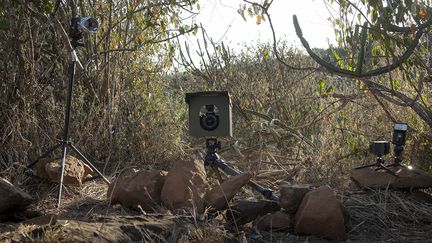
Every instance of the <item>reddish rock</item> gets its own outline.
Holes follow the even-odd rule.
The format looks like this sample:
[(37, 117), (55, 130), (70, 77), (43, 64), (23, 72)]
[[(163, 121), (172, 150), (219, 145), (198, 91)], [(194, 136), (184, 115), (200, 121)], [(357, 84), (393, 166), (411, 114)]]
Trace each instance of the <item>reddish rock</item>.
[(137, 209), (140, 207), (144, 210), (153, 212), (160, 206), (161, 202), (160, 195), (167, 173), (164, 171), (141, 171), (129, 176), (121, 176), (109, 186), (107, 194), (108, 199), (109, 199), (113, 205), (119, 203), (126, 207)]
[(288, 213), (295, 213), (301, 202), (303, 198), (306, 193), (312, 190), (312, 187), (309, 185), (299, 185), (297, 184), (293, 185), (284, 182), (280, 186), (280, 196), (279, 203), (280, 207), (285, 209)]
[(272, 213), (267, 214), (262, 217), (256, 221), (255, 225), (256, 225), (257, 229), (266, 231), (269, 230), (283, 230), (288, 229), (293, 227), (294, 221), (294, 216), (291, 214), (286, 213), (279, 211), (278, 212)]
[(205, 197), (206, 205), (212, 207), (210, 208), (217, 211), (225, 209), (228, 205), (228, 203), (243, 186), (247, 184), (252, 177), (252, 173), (246, 172), (229, 178), (221, 184), (213, 188), (206, 193)]
[[(80, 160), (72, 156), (67, 156), (65, 161), (64, 184), (69, 185), (79, 185), (86, 179), (90, 177), (93, 170), (86, 164)], [(35, 174), (41, 178), (49, 180), (53, 182), (58, 182), (59, 180), (61, 168), (61, 158), (56, 159), (43, 159), (39, 160), (35, 167)]]
[(418, 169), (409, 169), (405, 167), (388, 167), (398, 176), (395, 176), (383, 170), (376, 171), (372, 166), (372, 168), (368, 167), (370, 168), (354, 169), (351, 172), (351, 179), (358, 185), (363, 188), (380, 188), (384, 189), (388, 187), (401, 189), (414, 188), (432, 188), (432, 174), (423, 171)]
[(3, 213), (10, 211), (22, 210), (26, 208), (33, 200), (33, 198), (28, 194), (19, 188), (15, 186), (5, 179), (1, 178), (0, 179), (0, 214)]
[(346, 239), (344, 217), (341, 203), (337, 199), (332, 189), (327, 186), (323, 186), (307, 193), (303, 199), (295, 215), (295, 232), (309, 234), (318, 235), (331, 240), (342, 240)]
[(227, 221), (234, 225), (241, 225), (245, 224), (254, 220), (258, 217), (266, 214), (276, 212), (280, 210), (280, 208), (278, 204), (272, 201), (266, 200), (239, 200), (232, 204), (228, 209), (225, 214)]
[(196, 209), (198, 213), (202, 213), (204, 210), (204, 200), (206, 180), (206, 174), (203, 162), (199, 160), (193, 161), (175, 161), (167, 176), (161, 192), (161, 199), (163, 205), (172, 210), (182, 208), (192, 208)]

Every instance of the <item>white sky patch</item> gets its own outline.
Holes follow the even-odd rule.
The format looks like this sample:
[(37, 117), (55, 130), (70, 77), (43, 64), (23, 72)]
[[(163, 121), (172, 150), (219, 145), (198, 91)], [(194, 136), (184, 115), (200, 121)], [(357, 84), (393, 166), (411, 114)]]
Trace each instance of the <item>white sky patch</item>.
[[(257, 25), (254, 17), (250, 17), (246, 15), (246, 23), (238, 13), (239, 5), (245, 3), (241, 0), (200, 0), (201, 12), (197, 17), (197, 24), (202, 23), (208, 34), (215, 42), (223, 42), (233, 48), (233, 47), (244, 44), (249, 45), (253, 45), (256, 43), (264, 43), (273, 41), (270, 27), (268, 21), (264, 21), (259, 25)], [(303, 34), (308, 41), (311, 47), (328, 48), (328, 42), (335, 43), (334, 31), (328, 19), (332, 10), (327, 8), (323, 0), (275, 0), (269, 10), (276, 33), (277, 40), (285, 40), (295, 46), (302, 47), (296, 35), (292, 19), (293, 14), (297, 15)], [(189, 36), (181, 39), (193, 47), (196, 43), (196, 37)]]

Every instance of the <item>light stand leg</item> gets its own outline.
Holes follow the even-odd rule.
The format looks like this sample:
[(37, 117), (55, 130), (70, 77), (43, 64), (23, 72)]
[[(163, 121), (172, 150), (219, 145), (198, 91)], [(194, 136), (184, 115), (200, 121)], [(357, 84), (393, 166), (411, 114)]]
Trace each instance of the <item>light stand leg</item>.
[(60, 176), (59, 184), (58, 187), (57, 200), (56, 208), (59, 208), (61, 204), (61, 200), (63, 183), (64, 176), (65, 162), (67, 153), (67, 149), (68, 145), (67, 142), (63, 142), (62, 155), (62, 157), (60, 161), (61, 165)]
[(86, 164), (90, 167), (109, 185), (110, 185), (110, 181), (92, 164), (76, 147), (72, 144), (70, 144), (70, 147), (83, 159)]
[(61, 200), (63, 183), (64, 171), (65, 167), (65, 163), (67, 152), (67, 148), (69, 144), (69, 128), (71, 108), (72, 98), (72, 91), (75, 73), (76, 65), (76, 53), (74, 48), (71, 53), (72, 61), (69, 67), (68, 72), (69, 78), (67, 94), (67, 100), (65, 112), (64, 129), (62, 144), (63, 144), (63, 152), (61, 162), (61, 167), (59, 183), (58, 188), (58, 192), (57, 203), (56, 207), (59, 208), (61, 204)]

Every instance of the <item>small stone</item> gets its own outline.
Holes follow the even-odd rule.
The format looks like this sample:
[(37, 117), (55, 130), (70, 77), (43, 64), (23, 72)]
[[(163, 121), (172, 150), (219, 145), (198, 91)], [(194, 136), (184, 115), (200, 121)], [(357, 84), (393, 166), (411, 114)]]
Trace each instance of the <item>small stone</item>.
[[(80, 160), (72, 156), (68, 155), (65, 160), (65, 165), (63, 177), (63, 183), (66, 185), (81, 185), (84, 180), (88, 177), (93, 170)], [(39, 161), (36, 165), (36, 175), (40, 176), (41, 178), (48, 179), (52, 182), (59, 182), (61, 174), (61, 159), (55, 159), (50, 161), (45, 159)]]
[(265, 231), (272, 230), (283, 230), (288, 229), (293, 227), (294, 221), (294, 216), (291, 214), (285, 213), (281, 211), (280, 211), (273, 213), (269, 213), (265, 215), (256, 221), (256, 225), (257, 229)]
[(342, 240), (346, 239), (344, 217), (341, 203), (337, 199), (332, 189), (327, 186), (322, 186), (307, 193), (303, 199), (295, 215), (295, 232), (322, 236), (322, 237), (333, 240)]
[(205, 196), (206, 204), (211, 207), (211, 209), (218, 211), (225, 209), (228, 205), (228, 203), (243, 186), (247, 184), (252, 177), (251, 173), (246, 172), (229, 178), (221, 184), (213, 188), (207, 192)]
[(284, 209), (289, 213), (295, 213), (301, 202), (305, 194), (312, 190), (312, 187), (309, 185), (301, 185), (297, 184), (291, 185), (288, 183), (283, 182), (285, 183), (281, 183), (280, 188), (280, 196), (279, 203), (280, 207)]

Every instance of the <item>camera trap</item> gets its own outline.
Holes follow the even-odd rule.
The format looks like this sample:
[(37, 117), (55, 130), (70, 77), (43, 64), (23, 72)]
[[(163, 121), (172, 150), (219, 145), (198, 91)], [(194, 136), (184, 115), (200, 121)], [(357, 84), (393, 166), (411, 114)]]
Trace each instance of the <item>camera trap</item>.
[(231, 103), (229, 93), (226, 91), (209, 91), (205, 92), (186, 93), (186, 102), (189, 106), (189, 130), (191, 135), (195, 137), (219, 137), (232, 136)]

